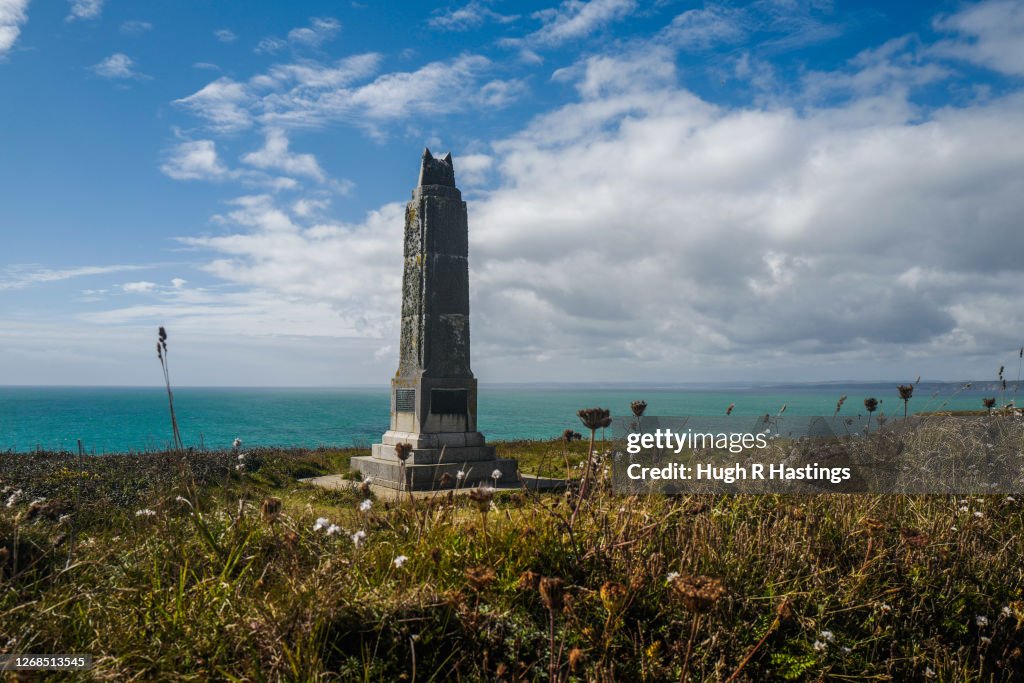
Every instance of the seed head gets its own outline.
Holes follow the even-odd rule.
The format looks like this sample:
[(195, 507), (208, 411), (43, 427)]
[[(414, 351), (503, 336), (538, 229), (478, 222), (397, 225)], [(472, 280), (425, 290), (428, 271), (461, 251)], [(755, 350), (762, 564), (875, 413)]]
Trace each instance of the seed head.
[(725, 587), (720, 580), (705, 576), (679, 576), (672, 582), (672, 586), (676, 593), (682, 600), (684, 607), (689, 611), (696, 613), (709, 612), (726, 593)]
[(640, 400), (636, 400), (631, 403), (631, 410), (634, 416), (638, 417), (642, 417), (648, 405), (646, 401)]
[(546, 608), (551, 611), (560, 610), (564, 603), (564, 581), (556, 577), (542, 577), (539, 582), (538, 588), (543, 602)]

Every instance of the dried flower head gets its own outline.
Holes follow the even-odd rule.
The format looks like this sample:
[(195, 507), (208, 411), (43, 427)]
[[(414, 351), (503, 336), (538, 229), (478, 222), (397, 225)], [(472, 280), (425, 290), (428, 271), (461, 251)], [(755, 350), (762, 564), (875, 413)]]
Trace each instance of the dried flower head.
[(490, 504), (494, 497), (495, 493), (494, 487), (486, 486), (474, 488), (469, 493), (469, 497), (477, 506), (481, 513), (486, 513), (490, 508)]
[(869, 414), (874, 412), (878, 409), (879, 402), (876, 398), (870, 397), (865, 399), (864, 400), (864, 405), (866, 410)]
[(573, 442), (575, 433), (572, 429), (565, 429), (562, 435), (563, 440), (567, 443)]
[(568, 657), (568, 661), (571, 672), (576, 673), (579, 669), (586, 659), (586, 655), (585, 651), (578, 647), (573, 647), (569, 652)]
[(520, 575), (518, 583), (520, 589), (526, 591), (538, 590), (541, 578), (540, 574), (531, 570), (525, 570)]
[(267, 497), (262, 501), (260, 509), (264, 521), (271, 523), (275, 522), (279, 516), (282, 509), (282, 502), (280, 498), (274, 497)]
[(646, 401), (640, 400), (636, 400), (631, 403), (631, 410), (634, 416), (638, 417), (642, 417), (646, 410), (648, 405)]
[(913, 395), (914, 386), (909, 384), (907, 385), (900, 385), (897, 387), (901, 400), (907, 401), (911, 399)]
[(676, 593), (682, 600), (684, 607), (689, 611), (697, 613), (709, 612), (726, 593), (725, 587), (720, 580), (705, 576), (679, 576), (672, 582), (672, 586)]
[(611, 422), (610, 410), (601, 408), (592, 408), (588, 409), (581, 409), (576, 413), (586, 428), (593, 431), (610, 426)]
[(548, 610), (555, 611), (560, 610), (564, 603), (564, 581), (556, 577), (542, 577), (539, 582), (538, 587), (544, 605)]
[(442, 488), (446, 488), (451, 486), (453, 482), (453, 476), (448, 472), (444, 472), (440, 479), (439, 483)]
[(465, 570), (465, 576), (468, 582), (474, 591), (479, 591), (485, 588), (495, 580), (496, 576), (494, 569), (487, 567), (473, 567)]
[(609, 613), (614, 614), (618, 612), (625, 606), (628, 595), (628, 591), (625, 586), (617, 582), (607, 581), (601, 587), (599, 593), (602, 604)]
[(395, 446), (395, 453), (399, 460), (405, 462), (411, 454), (413, 450), (413, 446), (408, 443), (400, 443)]

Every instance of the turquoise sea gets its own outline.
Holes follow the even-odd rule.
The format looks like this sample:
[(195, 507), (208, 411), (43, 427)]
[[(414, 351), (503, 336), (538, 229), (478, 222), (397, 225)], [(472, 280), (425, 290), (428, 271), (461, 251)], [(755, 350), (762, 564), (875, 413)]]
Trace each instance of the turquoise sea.
[[(786, 415), (832, 415), (840, 394), (849, 395), (841, 414), (854, 415), (863, 412), (863, 398), (873, 396), (883, 400), (882, 409), (886, 414), (902, 414), (903, 407), (895, 389), (898, 382), (779, 385), (734, 385), (675, 387), (633, 387), (590, 385), (573, 387), (480, 385), (478, 426), (490, 440), (557, 438), (566, 428), (584, 431), (574, 413), (581, 408), (600, 406), (611, 409), (614, 415), (628, 415), (631, 401), (641, 399), (648, 402), (648, 416), (720, 416), (734, 402), (734, 415), (775, 414), (786, 404)], [(226, 449), (237, 436), (247, 446), (368, 446), (388, 428), (389, 394), (387, 388), (297, 389), (268, 388), (181, 388), (174, 390), (176, 414), (186, 446)], [(79, 438), (88, 453), (105, 453), (165, 449), (171, 441), (167, 401), (164, 387), (0, 387), (0, 451), (73, 450)], [(982, 396), (1000, 396), (994, 383), (976, 383), (965, 391), (960, 383), (920, 383), (910, 404), (911, 410), (980, 409)], [(1013, 398), (1014, 388), (1011, 384), (1004, 400)]]

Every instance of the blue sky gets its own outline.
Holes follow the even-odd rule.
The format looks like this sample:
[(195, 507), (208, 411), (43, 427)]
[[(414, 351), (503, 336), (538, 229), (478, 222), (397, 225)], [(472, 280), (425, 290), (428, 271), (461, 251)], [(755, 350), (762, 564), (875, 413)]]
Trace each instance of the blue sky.
[(152, 349), (157, 325), (168, 326), (175, 382), (196, 385), (385, 385), (397, 362), (402, 215), (423, 146), (451, 153), (470, 212), (474, 370), (483, 381), (661, 381), (987, 378), (1015, 360), (1024, 332), (1020, 296), (1024, 202), (1024, 2), (883, 3), (771, 0), (743, 3), (602, 0), (531, 3), (143, 2), (0, 0), (0, 384), (148, 384), (161, 379)]

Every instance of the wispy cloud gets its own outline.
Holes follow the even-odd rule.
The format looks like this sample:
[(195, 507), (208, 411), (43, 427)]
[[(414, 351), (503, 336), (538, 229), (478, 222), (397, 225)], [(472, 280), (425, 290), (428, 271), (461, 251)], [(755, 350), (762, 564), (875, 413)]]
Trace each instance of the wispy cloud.
[(559, 7), (540, 11), (533, 14), (534, 18), (538, 19), (544, 24), (541, 28), (526, 37), (526, 42), (543, 45), (558, 45), (567, 41), (580, 39), (609, 24), (622, 19), (634, 12), (636, 8), (636, 0), (565, 0)]
[(519, 17), (518, 15), (504, 15), (494, 11), (486, 3), (479, 0), (474, 0), (460, 7), (435, 10), (428, 24), (431, 28), (450, 31), (465, 31), (476, 28), (490, 21), (505, 24), (516, 21)]
[(152, 30), (153, 26), (151, 22), (138, 20), (131, 20), (120, 23), (119, 29), (122, 34), (129, 35), (139, 35)]
[(102, 275), (119, 272), (145, 270), (152, 266), (134, 265), (86, 266), (64, 269), (50, 269), (27, 265), (12, 265), (0, 270), (0, 291), (21, 289), (39, 284), (56, 282), (75, 278)]
[(149, 77), (136, 70), (134, 59), (123, 53), (115, 53), (93, 66), (93, 71), (99, 76), (109, 79), (121, 80), (132, 79), (145, 79)]
[(236, 41), (238, 37), (234, 31), (224, 28), (226, 29), (220, 29), (214, 32), (214, 35), (218, 41), (225, 43), (231, 43)]
[(268, 37), (263, 39), (256, 45), (255, 52), (262, 54), (272, 54), (278, 52), (288, 46), (316, 48), (333, 39), (341, 29), (341, 23), (333, 17), (317, 17), (310, 20), (309, 26), (295, 28), (289, 31), (286, 39), (275, 37)]
[(0, 58), (1, 60), (14, 45), (20, 34), (21, 27), (27, 20), (27, 12), (28, 0), (0, 0)]
[(95, 19), (99, 17), (102, 11), (104, 0), (69, 0), (71, 6), (65, 21), (86, 20)]

